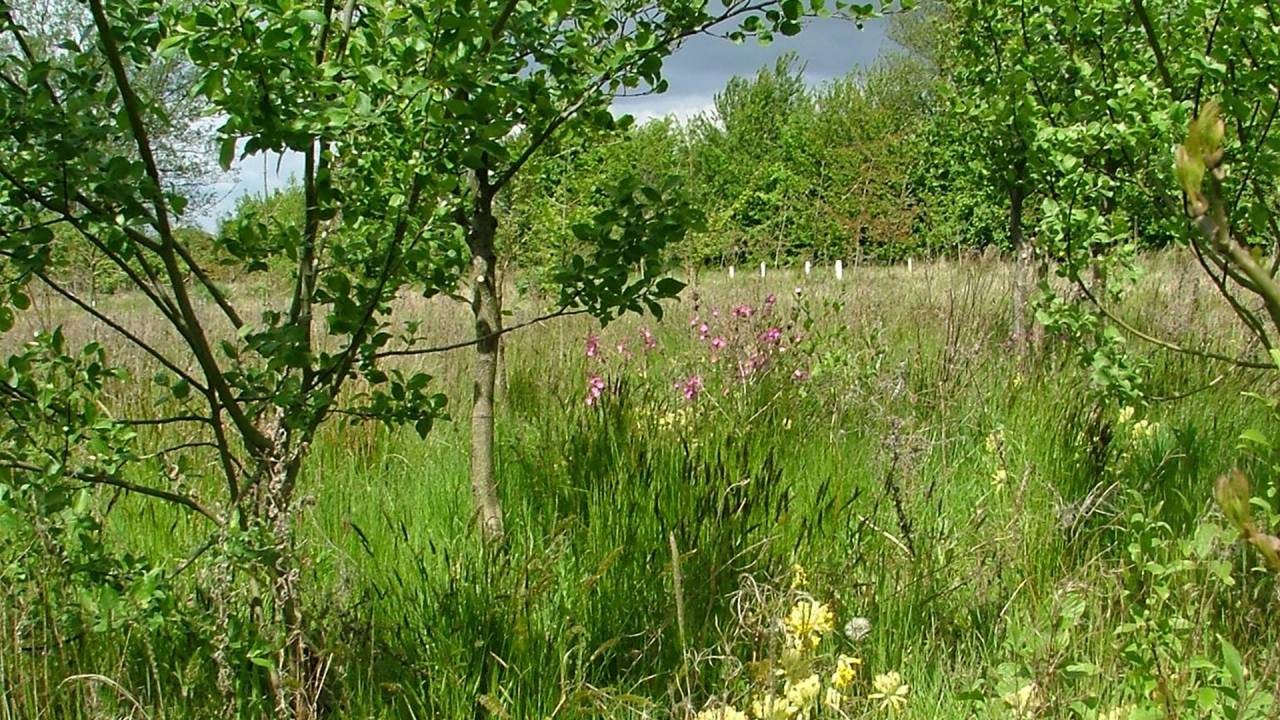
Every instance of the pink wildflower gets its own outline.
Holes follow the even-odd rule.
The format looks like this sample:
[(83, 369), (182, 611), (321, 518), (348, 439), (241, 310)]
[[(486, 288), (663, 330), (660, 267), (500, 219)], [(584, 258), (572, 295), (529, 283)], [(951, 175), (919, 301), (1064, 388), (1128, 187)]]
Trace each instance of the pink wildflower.
[(717, 309), (713, 309), (712, 313), (712, 317), (715, 318), (719, 318), (721, 312)]
[(588, 383), (588, 394), (586, 400), (587, 406), (594, 406), (602, 394), (605, 387), (605, 381), (599, 374), (590, 376)]
[(782, 332), (780, 328), (776, 327), (772, 327), (759, 335), (758, 338), (759, 342), (766, 344), (776, 344), (781, 340)]
[(711, 339), (710, 344), (713, 350), (718, 351), (723, 349), (727, 346), (727, 342), (722, 336), (717, 336)]
[(771, 293), (765, 298), (764, 304), (765, 308), (771, 308), (775, 304), (777, 299), (775, 294)]
[(688, 377), (685, 381), (681, 382), (677, 381), (676, 387), (681, 390), (686, 401), (690, 401), (694, 400), (703, 388), (703, 383), (701, 377), (696, 374)]
[(599, 337), (593, 334), (589, 334), (586, 341), (586, 350), (585, 354), (587, 358), (596, 358), (599, 354)]
[(793, 376), (793, 380), (799, 382), (803, 382), (808, 380), (811, 374), (806, 370), (802, 368), (799, 368), (794, 371)]
[(644, 346), (646, 352), (656, 349), (657, 345), (656, 341), (651, 331), (646, 327), (641, 330)]
[(703, 340), (707, 339), (709, 332), (709, 328), (708, 324), (702, 323), (699, 327), (699, 338)]
[(619, 342), (616, 347), (618, 354), (623, 356), (624, 358), (629, 359), (633, 357), (631, 353), (628, 350), (624, 342)]
[(753, 310), (750, 306), (743, 304), (734, 307), (733, 313), (736, 317), (743, 318), (749, 317), (753, 314)]

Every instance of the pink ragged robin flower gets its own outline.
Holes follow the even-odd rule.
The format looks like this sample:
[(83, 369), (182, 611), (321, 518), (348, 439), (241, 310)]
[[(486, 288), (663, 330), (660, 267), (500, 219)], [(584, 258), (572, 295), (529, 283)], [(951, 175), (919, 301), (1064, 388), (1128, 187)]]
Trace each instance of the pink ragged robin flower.
[(777, 327), (771, 327), (757, 337), (760, 343), (767, 344), (776, 344), (781, 340), (782, 334), (782, 330)]
[(682, 382), (677, 381), (676, 387), (681, 390), (683, 396), (686, 401), (691, 401), (696, 398), (703, 388), (703, 383), (700, 375), (695, 374), (690, 376)]
[(734, 308), (733, 313), (736, 317), (743, 318), (750, 317), (754, 311), (749, 305), (741, 304)]
[(711, 348), (715, 351), (723, 350), (727, 346), (727, 342), (722, 336), (716, 336), (711, 339), (710, 344)]
[(599, 356), (599, 337), (593, 334), (587, 335), (585, 356), (590, 359), (595, 358)]
[(643, 340), (644, 347), (646, 352), (651, 351), (657, 348), (657, 343), (652, 332), (647, 327), (641, 329), (641, 333)]
[(588, 380), (588, 393), (585, 401), (588, 406), (593, 406), (597, 403), (603, 392), (605, 387), (605, 381), (599, 374), (590, 376)]

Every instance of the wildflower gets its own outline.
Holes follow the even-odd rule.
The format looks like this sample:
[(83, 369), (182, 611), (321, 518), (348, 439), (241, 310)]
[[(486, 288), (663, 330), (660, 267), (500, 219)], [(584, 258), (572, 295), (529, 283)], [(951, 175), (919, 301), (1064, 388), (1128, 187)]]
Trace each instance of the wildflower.
[(793, 291), (794, 295), (798, 298), (803, 295), (803, 289), (800, 287), (795, 287)]
[(1135, 408), (1131, 406), (1125, 406), (1120, 411), (1118, 417), (1118, 421), (1123, 424), (1126, 424), (1131, 421), (1135, 413)]
[(811, 600), (801, 600), (794, 605), (784, 621), (784, 626), (789, 644), (794, 647), (812, 649), (817, 647), (823, 636), (833, 628), (833, 615), (826, 604)]
[(867, 696), (870, 700), (879, 702), (881, 709), (888, 709), (898, 713), (905, 707), (910, 690), (910, 686), (902, 682), (902, 678), (898, 672), (894, 671), (888, 673), (877, 675), (873, 678), (872, 684), (874, 691)]
[(1016, 717), (1029, 719), (1035, 716), (1040, 705), (1040, 692), (1038, 687), (1034, 682), (1026, 685), (1013, 692), (1003, 695), (1001, 699), (1004, 704), (1011, 709)]
[(709, 326), (705, 323), (701, 323), (698, 328), (699, 332), (699, 339), (704, 340), (709, 336)]
[(988, 454), (995, 454), (999, 449), (1003, 441), (1002, 431), (998, 429), (991, 432), (985, 439), (985, 447)]
[(631, 353), (628, 350), (624, 342), (619, 342), (616, 347), (617, 353), (627, 359), (629, 359), (633, 357)]
[(786, 701), (800, 710), (806, 710), (815, 704), (821, 689), (821, 682), (818, 675), (814, 674), (793, 683), (788, 680), (784, 692)]
[(722, 336), (716, 336), (711, 339), (710, 343), (712, 350), (719, 351), (723, 349), (727, 346), (727, 342)]
[(594, 406), (602, 394), (605, 387), (605, 381), (599, 374), (593, 374), (588, 380), (588, 394), (586, 400), (587, 406)]
[(998, 489), (1004, 487), (1007, 482), (1008, 477), (1006, 468), (1001, 464), (993, 473), (992, 480), (993, 485)]
[(741, 304), (734, 308), (733, 313), (735, 317), (742, 318), (746, 318), (751, 317), (754, 311), (749, 305)]
[(845, 699), (844, 695), (837, 689), (833, 687), (828, 687), (824, 695), (823, 704), (828, 708), (837, 711), (841, 709)]
[(800, 382), (807, 381), (810, 377), (810, 372), (802, 368), (797, 368), (792, 375), (793, 380)]
[(1131, 431), (1132, 437), (1136, 440), (1146, 440), (1154, 437), (1159, 428), (1159, 424), (1143, 419), (1133, 424)]
[(805, 569), (800, 563), (794, 563), (791, 568), (791, 588), (794, 590), (803, 589), (807, 583), (807, 574)]
[(695, 720), (747, 720), (747, 715), (730, 705), (724, 705), (716, 708), (706, 708), (695, 715)]
[(771, 327), (757, 337), (760, 343), (767, 344), (776, 344), (781, 340), (782, 332), (780, 328), (775, 327)]
[(775, 305), (777, 299), (775, 294), (771, 293), (766, 296), (764, 302), (764, 306), (766, 309), (770, 308)]
[(1133, 713), (1134, 708), (1130, 705), (1121, 705), (1104, 712), (1100, 712), (1098, 716), (1099, 720), (1129, 720)]
[(870, 620), (864, 617), (854, 617), (847, 622), (843, 629), (844, 634), (850, 641), (857, 642), (869, 635), (871, 628), (871, 624)]
[(587, 358), (596, 358), (599, 354), (599, 337), (593, 334), (589, 334), (586, 341), (586, 350), (585, 354)]
[(681, 389), (683, 395), (686, 401), (693, 401), (704, 387), (700, 376), (695, 374), (688, 377), (683, 383), (677, 381), (676, 386)]
[(832, 674), (830, 682), (831, 686), (838, 690), (843, 690), (849, 687), (856, 677), (856, 670), (862, 663), (861, 659), (842, 654), (838, 656), (835, 669)]
[(784, 698), (769, 693), (755, 697), (751, 705), (752, 715), (759, 720), (786, 720), (796, 713), (798, 709)]
[(713, 309), (712, 312), (712, 317), (718, 319), (720, 315), (720, 313), (719, 309)]
[(644, 347), (646, 352), (656, 349), (657, 344), (652, 332), (646, 327), (641, 329), (641, 333), (643, 340)]

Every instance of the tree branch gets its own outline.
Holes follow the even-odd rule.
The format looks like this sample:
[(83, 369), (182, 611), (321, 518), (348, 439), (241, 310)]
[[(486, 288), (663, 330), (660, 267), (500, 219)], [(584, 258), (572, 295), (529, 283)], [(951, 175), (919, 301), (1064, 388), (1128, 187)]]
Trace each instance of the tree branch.
[(563, 308), (556, 311), (523, 322), (508, 326), (487, 335), (442, 346), (437, 346), (426, 348), (409, 348), (380, 352), (373, 356), (378, 359), (393, 357), (416, 356), (441, 353), (473, 346), (520, 329), (556, 318), (586, 314), (588, 310), (582, 309), (568, 310)]
[[(67, 474), (71, 478), (89, 484), (115, 487), (125, 491), (158, 499), (186, 507), (204, 516), (219, 526), (223, 525), (221, 518), (194, 498), (178, 493), (136, 484), (101, 474), (74, 471)], [(42, 468), (24, 463), (16, 462), (0, 462), (0, 467), (40, 474), (45, 473)]]

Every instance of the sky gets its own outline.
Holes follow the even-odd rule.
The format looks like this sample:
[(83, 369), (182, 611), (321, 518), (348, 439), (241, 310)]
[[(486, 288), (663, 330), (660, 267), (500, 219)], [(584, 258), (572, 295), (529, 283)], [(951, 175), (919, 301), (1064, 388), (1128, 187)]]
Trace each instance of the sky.
[[(614, 103), (615, 114), (630, 113), (639, 121), (670, 115), (685, 119), (710, 111), (714, 95), (734, 76), (752, 76), (762, 66), (771, 65), (786, 52), (796, 52), (808, 83), (815, 86), (871, 64), (893, 43), (886, 38), (886, 23), (881, 20), (868, 21), (861, 30), (849, 21), (829, 18), (812, 20), (799, 35), (788, 38), (779, 36), (771, 45), (762, 46), (752, 41), (737, 45), (728, 40), (706, 35), (692, 37), (666, 61), (664, 74), (670, 85), (665, 94), (621, 99)], [(245, 159), (213, 183), (212, 190), (217, 202), (196, 219), (204, 229), (213, 231), (220, 220), (232, 212), (238, 198), (244, 195), (274, 190), (287, 185), (302, 169), (301, 155), (289, 153), (282, 157), (260, 155)]]

